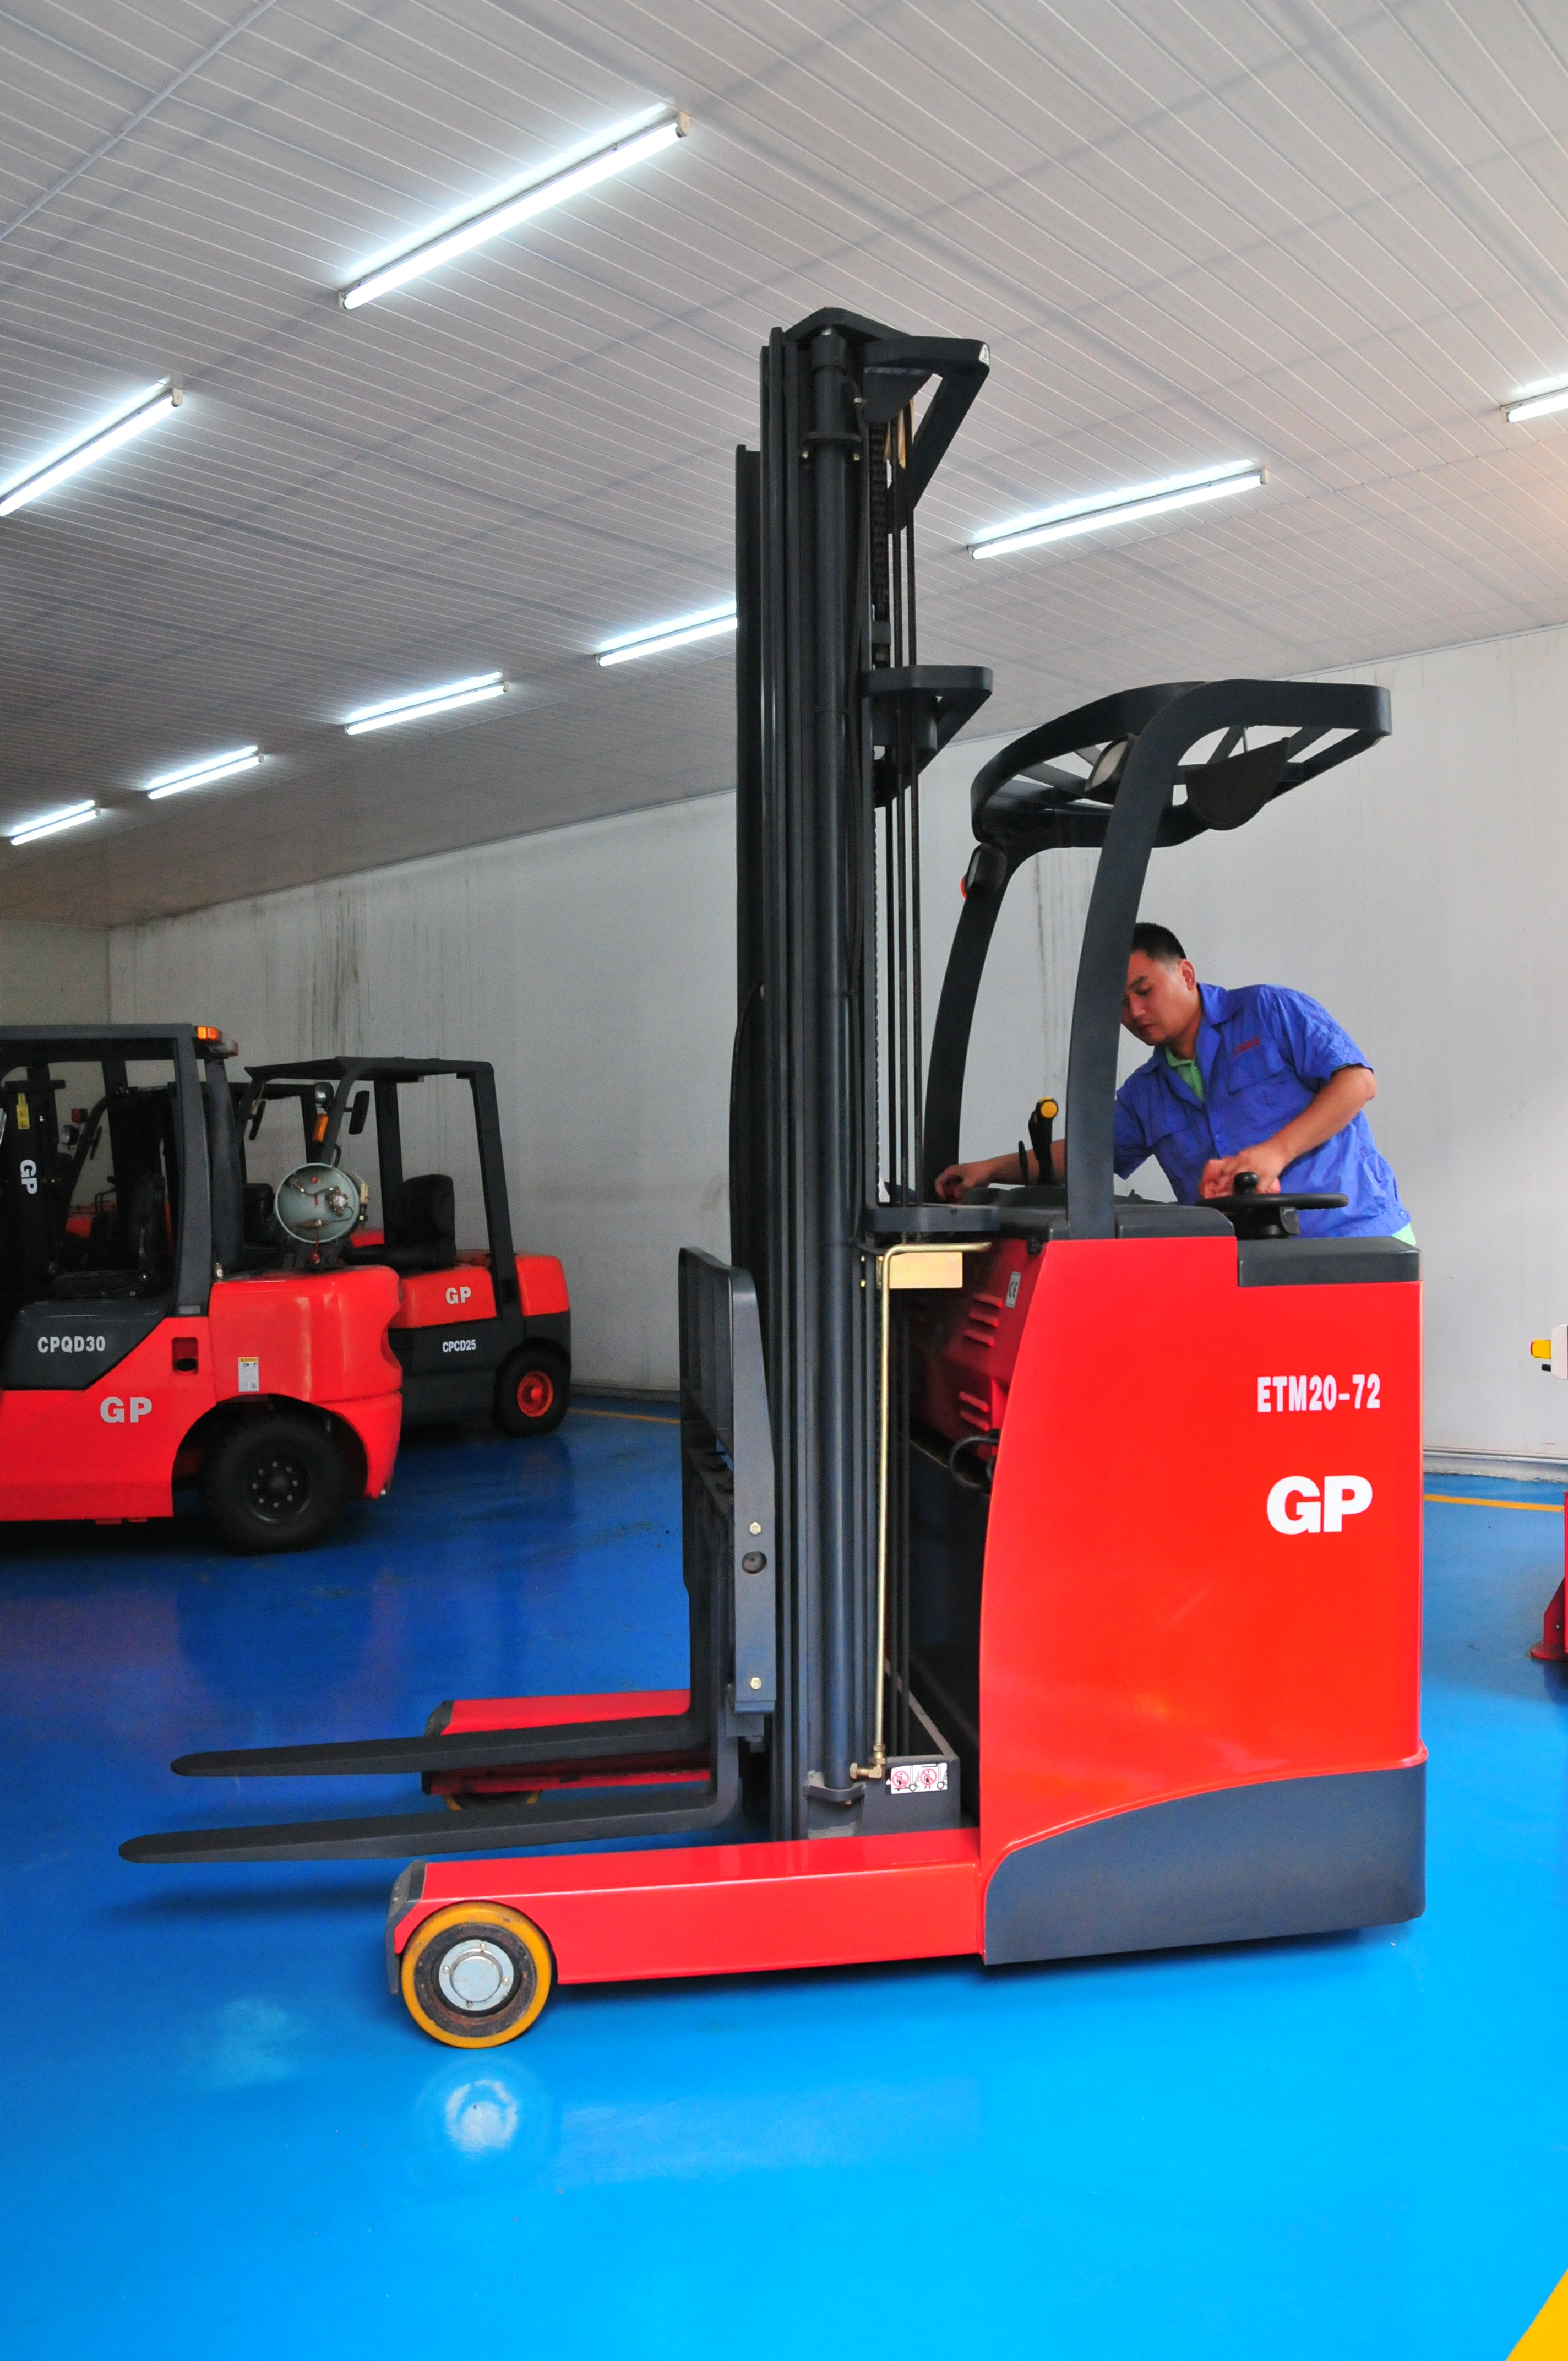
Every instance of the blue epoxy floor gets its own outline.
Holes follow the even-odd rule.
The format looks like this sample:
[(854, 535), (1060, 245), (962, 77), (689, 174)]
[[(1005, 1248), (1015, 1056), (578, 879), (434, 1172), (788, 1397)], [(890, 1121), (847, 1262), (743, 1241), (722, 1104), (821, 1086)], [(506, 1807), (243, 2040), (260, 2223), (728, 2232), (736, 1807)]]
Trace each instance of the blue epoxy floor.
[[(1563, 1558), (1560, 1520), (1506, 1508), (1430, 1506), (1428, 1741), (1432, 1751), (1430, 1913), (1419, 1925), (1363, 1937), (988, 1975), (970, 1963), (563, 1994), (522, 2043), (473, 2058), (429, 2044), (385, 1991), (379, 1931), (390, 1869), (134, 1871), (115, 1856), (121, 1835), (198, 1817), (291, 1810), (309, 1789), (194, 1787), (167, 1776), (168, 1757), (194, 1746), (415, 1729), (443, 1694), (676, 1685), (684, 1675), (674, 1433), (666, 1423), (576, 1413), (551, 1441), (415, 1440), (387, 1503), (357, 1510), (337, 1546), (268, 1564), (214, 1556), (196, 1523), (104, 1532), (33, 1528), (0, 1536), (0, 1694), (8, 1777), (5, 2098), (0, 2143), (0, 2348), (11, 2360), (258, 2361), (285, 2352), (349, 2360), (444, 2350), (680, 2361), (710, 2351), (1052, 2356), (1052, 2361), (1500, 2361), (1568, 2264), (1564, 1811), (1568, 1685), (1525, 1655)], [(1429, 1489), (1529, 1500), (1528, 1488), (1436, 1477)]]

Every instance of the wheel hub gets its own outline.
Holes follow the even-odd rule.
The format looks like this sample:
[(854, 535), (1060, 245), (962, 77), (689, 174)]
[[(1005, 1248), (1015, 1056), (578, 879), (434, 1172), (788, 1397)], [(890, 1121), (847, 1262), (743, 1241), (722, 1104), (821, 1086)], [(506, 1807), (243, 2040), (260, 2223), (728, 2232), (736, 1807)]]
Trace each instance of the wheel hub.
[(495, 2010), (510, 1996), (517, 1979), (515, 1966), (504, 1949), (491, 1941), (477, 1938), (459, 1942), (447, 1950), (438, 1964), (436, 1981), (444, 1998), (453, 2007), (470, 2015)]
[(519, 1406), (524, 1415), (533, 1418), (542, 1417), (547, 1413), (554, 1400), (554, 1385), (547, 1372), (536, 1369), (526, 1372), (519, 1382), (517, 1392)]
[(245, 1487), (248, 1503), (258, 1515), (272, 1520), (295, 1514), (307, 1503), (312, 1490), (310, 1471), (302, 1462), (280, 1451), (270, 1453), (257, 1461), (247, 1475)]

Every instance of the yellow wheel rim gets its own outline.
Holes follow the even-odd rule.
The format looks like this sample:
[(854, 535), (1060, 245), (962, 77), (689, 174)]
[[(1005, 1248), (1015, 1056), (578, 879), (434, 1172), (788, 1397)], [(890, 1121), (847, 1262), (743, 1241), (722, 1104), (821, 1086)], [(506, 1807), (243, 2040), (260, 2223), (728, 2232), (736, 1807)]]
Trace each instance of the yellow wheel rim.
[[(411, 2017), (429, 2036), (448, 2046), (473, 2049), (499, 2046), (521, 2036), (538, 2019), (554, 1988), (554, 1964), (548, 1943), (540, 1929), (522, 1914), (499, 1904), (477, 1902), (449, 1905), (423, 1920), (403, 1949), (400, 1977), (401, 1994)], [(416, 1986), (419, 1966), (432, 1945), (444, 1933), (456, 1927), (488, 1927), (505, 1931), (522, 1948), (532, 1960), (535, 1976), (534, 1991), (526, 2008), (499, 2026), (467, 2034), (449, 2029), (432, 2016), (420, 1999)]]

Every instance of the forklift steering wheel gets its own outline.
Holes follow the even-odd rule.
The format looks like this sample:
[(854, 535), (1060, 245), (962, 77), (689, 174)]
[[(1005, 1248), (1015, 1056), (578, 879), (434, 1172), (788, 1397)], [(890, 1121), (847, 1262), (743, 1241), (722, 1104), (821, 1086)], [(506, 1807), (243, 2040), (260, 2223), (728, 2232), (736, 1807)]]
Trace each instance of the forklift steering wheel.
[(1293, 1235), (1279, 1217), (1288, 1212), (1343, 1209), (1349, 1198), (1338, 1192), (1290, 1192), (1265, 1193), (1259, 1190), (1256, 1174), (1244, 1171), (1235, 1176), (1234, 1193), (1200, 1201), (1207, 1207), (1219, 1212), (1231, 1220), (1239, 1238), (1251, 1239)]

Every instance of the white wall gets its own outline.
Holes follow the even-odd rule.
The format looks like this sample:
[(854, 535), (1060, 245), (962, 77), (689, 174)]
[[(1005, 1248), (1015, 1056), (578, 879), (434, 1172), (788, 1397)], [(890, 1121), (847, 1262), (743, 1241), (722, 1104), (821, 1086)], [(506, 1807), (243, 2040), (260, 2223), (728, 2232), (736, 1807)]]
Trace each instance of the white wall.
[(219, 1024), (240, 1043), (243, 1062), (351, 1051), (488, 1058), (496, 1064), (518, 1246), (561, 1255), (572, 1287), (576, 1363), (580, 1376), (639, 1388), (675, 1382), (675, 1257), (683, 1243), (727, 1251), (728, 1062), (734, 995), (733, 805), (716, 796), (114, 931), (111, 993), (116, 1019), (172, 1016)]
[(0, 919), (0, 1019), (15, 1024), (107, 1021), (109, 1012), (108, 931), (99, 928)]
[[(1361, 675), (1390, 688), (1395, 732), (1387, 744), (1239, 831), (1155, 856), (1145, 909), (1178, 928), (1208, 980), (1289, 983), (1321, 997), (1359, 1041), (1379, 1074), (1374, 1127), (1397, 1172), (1426, 1257), (1430, 1443), (1450, 1450), (1560, 1458), (1568, 1454), (1568, 1400), (1532, 1370), (1527, 1342), (1568, 1313), (1568, 1061), (1562, 1044), (1562, 938), (1568, 908), (1568, 630), (1403, 659)], [(675, 1250), (682, 1242), (725, 1246), (726, 1087), (732, 1015), (732, 805), (717, 796), (126, 930), (112, 940), (115, 1016), (200, 1013), (233, 1029), (250, 1058), (363, 1046), (488, 1055), (500, 1075), (519, 1236), (564, 1256), (574, 1288), (582, 1375), (637, 1386), (674, 1381)], [(962, 1143), (966, 1155), (1009, 1148), (1041, 1090), (1063, 1097), (1072, 976), (1093, 856), (1061, 852), (1036, 861), (1014, 887), (997, 931), (971, 1052)], [(927, 1010), (932, 1012), (970, 851), (967, 784), (998, 740), (974, 740), (938, 758), (925, 786)]]

